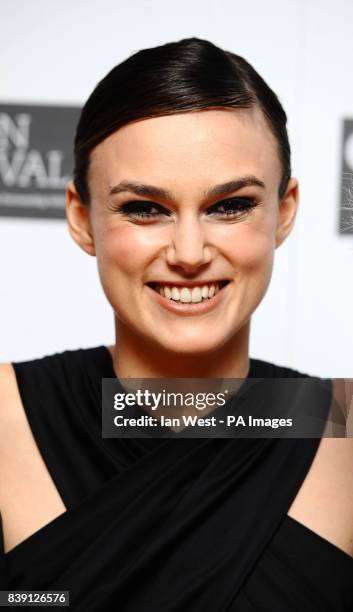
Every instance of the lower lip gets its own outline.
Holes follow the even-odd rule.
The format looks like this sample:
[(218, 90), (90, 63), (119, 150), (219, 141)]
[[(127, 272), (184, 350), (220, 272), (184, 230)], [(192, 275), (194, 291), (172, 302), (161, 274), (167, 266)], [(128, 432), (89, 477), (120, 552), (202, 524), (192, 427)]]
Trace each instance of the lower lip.
[(216, 295), (201, 302), (197, 303), (184, 303), (167, 298), (163, 296), (158, 292), (146, 285), (147, 289), (155, 296), (160, 305), (171, 312), (181, 315), (188, 316), (197, 315), (210, 312), (220, 303), (226, 294), (228, 288), (231, 283), (229, 282), (218, 291)]

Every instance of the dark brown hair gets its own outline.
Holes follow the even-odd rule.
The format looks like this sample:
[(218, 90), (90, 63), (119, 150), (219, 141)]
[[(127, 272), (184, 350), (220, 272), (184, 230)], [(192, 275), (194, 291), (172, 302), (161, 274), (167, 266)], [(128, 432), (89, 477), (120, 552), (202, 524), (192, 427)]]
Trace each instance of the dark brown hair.
[(75, 187), (82, 201), (88, 205), (90, 200), (87, 177), (90, 153), (95, 146), (121, 127), (133, 121), (183, 112), (198, 111), (217, 107), (246, 109), (257, 106), (261, 109), (278, 144), (278, 152), (282, 168), (282, 174), (278, 192), (279, 200), (284, 196), (291, 173), (290, 148), (286, 126), (287, 118), (279, 99), (253, 67), (242, 57), (218, 47), (209, 41), (193, 37), (138, 51), (116, 66), (99, 82), (83, 107), (76, 132), (74, 154), (75, 159), (74, 176)]

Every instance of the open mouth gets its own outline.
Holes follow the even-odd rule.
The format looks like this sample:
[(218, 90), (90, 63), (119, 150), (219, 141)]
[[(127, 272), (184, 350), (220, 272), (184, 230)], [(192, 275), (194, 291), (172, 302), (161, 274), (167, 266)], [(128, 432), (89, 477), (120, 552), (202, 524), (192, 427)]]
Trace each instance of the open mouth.
[(192, 286), (175, 285), (153, 282), (146, 283), (148, 286), (163, 297), (174, 302), (191, 305), (209, 301), (217, 295), (224, 287), (228, 285), (230, 281), (226, 279), (208, 283)]

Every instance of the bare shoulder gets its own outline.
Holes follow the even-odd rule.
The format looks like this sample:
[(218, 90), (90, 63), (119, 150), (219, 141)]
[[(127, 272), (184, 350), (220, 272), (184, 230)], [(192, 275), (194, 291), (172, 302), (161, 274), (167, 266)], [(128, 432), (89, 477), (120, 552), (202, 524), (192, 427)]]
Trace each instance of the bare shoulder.
[(33, 533), (65, 511), (65, 506), (57, 490), (34, 438), (19, 391), (15, 371), (11, 363), (0, 363), (0, 511), (2, 516), (5, 552), (28, 537)]
[(19, 404), (21, 404), (14, 368), (11, 363), (0, 363), (0, 434), (4, 437), (6, 433), (4, 430), (10, 422), (18, 419), (20, 415)]
[(26, 426), (26, 421), (18, 388), (15, 372), (11, 363), (0, 363), (0, 459), (3, 468), (3, 462), (8, 454), (10, 448), (13, 447), (20, 430), (23, 430)]
[(320, 442), (315, 456), (304, 482), (304, 484), (312, 484), (316, 491), (320, 490), (323, 496), (329, 501), (332, 494), (336, 494), (336, 502), (340, 499), (350, 507), (353, 515), (353, 438), (335, 438), (323, 437)]
[(0, 363), (0, 389), (2, 394), (6, 392), (6, 389), (9, 389), (11, 385), (11, 379), (14, 383), (15, 379), (15, 374), (14, 369), (11, 363)]
[(13, 468), (13, 458), (17, 456), (17, 452), (21, 449), (23, 441), (32, 438), (31, 430), (26, 416), (18, 386), (14, 366), (10, 363), (0, 363), (0, 467), (0, 493), (1, 495), (2, 482), (5, 478), (6, 485), (6, 476), (9, 467)]
[[(351, 501), (351, 507), (353, 512), (353, 438), (349, 431), (349, 418), (353, 395), (353, 379), (332, 379), (333, 385), (333, 392), (330, 413), (323, 436), (319, 443), (317, 451), (308, 474), (308, 479), (314, 479), (320, 482), (330, 482), (336, 491), (342, 491), (344, 496), (347, 495)], [(336, 421), (343, 423), (340, 427), (336, 427)], [(337, 436), (348, 436), (346, 437), (335, 437), (335, 431), (337, 431)]]
[(21, 401), (19, 395), (14, 369), (11, 363), (0, 363), (0, 509), (4, 500), (4, 489), (6, 486), (6, 478), (8, 471), (9, 458), (11, 455), (11, 449), (16, 441), (16, 428), (18, 432), (18, 428), (21, 420)]
[(352, 485), (352, 495), (353, 493), (353, 438), (322, 438), (315, 458), (313, 464), (313, 470), (316, 469), (333, 476), (339, 476), (342, 481)]

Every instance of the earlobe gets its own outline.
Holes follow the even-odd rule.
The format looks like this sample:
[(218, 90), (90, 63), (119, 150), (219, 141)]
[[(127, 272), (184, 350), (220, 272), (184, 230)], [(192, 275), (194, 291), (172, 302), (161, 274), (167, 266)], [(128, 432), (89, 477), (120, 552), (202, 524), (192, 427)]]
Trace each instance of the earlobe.
[(299, 203), (299, 187), (297, 179), (292, 176), (288, 183), (286, 194), (282, 199), (279, 206), (278, 219), (275, 241), (275, 248), (281, 245), (290, 233), (293, 228)]
[(77, 192), (73, 181), (70, 181), (67, 186), (66, 195), (66, 214), (69, 232), (74, 241), (88, 254), (94, 256), (96, 255), (90, 216), (90, 211), (88, 206), (82, 202)]

